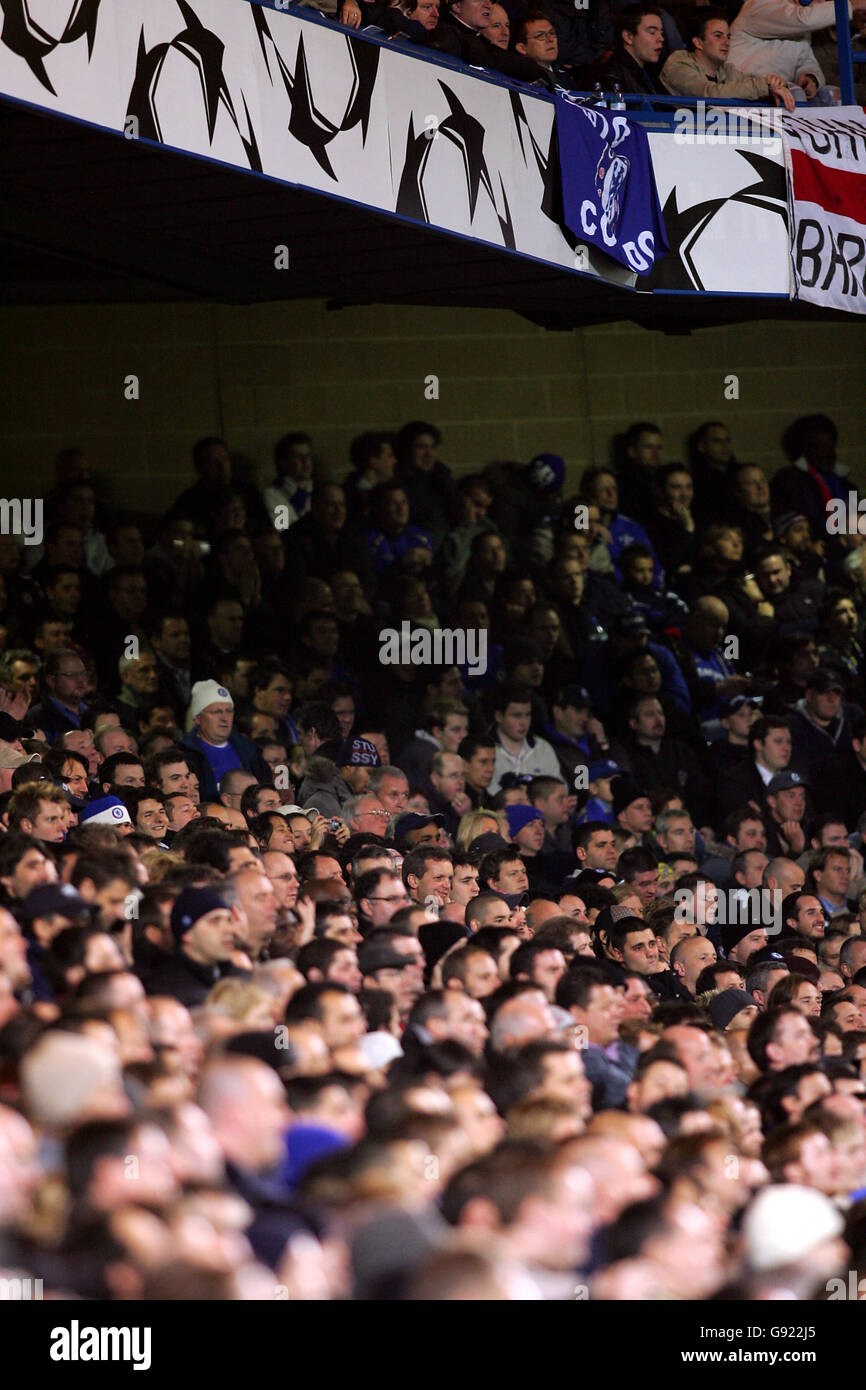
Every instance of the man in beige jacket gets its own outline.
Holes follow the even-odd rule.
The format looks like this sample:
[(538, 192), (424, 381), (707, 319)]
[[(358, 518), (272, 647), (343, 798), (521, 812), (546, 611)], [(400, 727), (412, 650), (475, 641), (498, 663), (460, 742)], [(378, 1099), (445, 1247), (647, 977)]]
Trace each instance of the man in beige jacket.
[(692, 51), (678, 50), (669, 56), (660, 75), (661, 84), (674, 95), (686, 95), (723, 101), (729, 97), (765, 102), (771, 99), (793, 111), (794, 98), (783, 78), (775, 74), (760, 76), (745, 73), (727, 61), (730, 48), (730, 27), (723, 10), (702, 9), (697, 12), (691, 35)]

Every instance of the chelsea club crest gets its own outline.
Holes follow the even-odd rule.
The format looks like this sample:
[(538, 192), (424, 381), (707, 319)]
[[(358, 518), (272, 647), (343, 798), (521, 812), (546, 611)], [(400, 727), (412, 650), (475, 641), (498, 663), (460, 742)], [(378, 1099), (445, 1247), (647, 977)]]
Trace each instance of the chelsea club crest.
[(615, 237), (622, 211), (625, 189), (630, 167), (630, 160), (626, 157), (612, 152), (611, 144), (607, 141), (597, 166), (595, 176), (595, 190), (602, 213), (602, 220), (611, 236)]

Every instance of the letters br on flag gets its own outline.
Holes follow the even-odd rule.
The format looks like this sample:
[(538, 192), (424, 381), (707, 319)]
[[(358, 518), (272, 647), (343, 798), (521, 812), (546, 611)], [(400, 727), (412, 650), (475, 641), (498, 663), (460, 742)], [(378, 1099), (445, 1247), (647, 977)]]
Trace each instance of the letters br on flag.
[(579, 107), (558, 96), (555, 103), (561, 174), (564, 223), (581, 242), (588, 242), (637, 274), (646, 274), (668, 248), (645, 129), (625, 116), (605, 110)]
[(866, 115), (859, 106), (812, 111), (807, 115), (779, 113), (777, 118), (782, 137), (787, 174), (791, 247), (790, 296), (825, 307), (866, 315)]

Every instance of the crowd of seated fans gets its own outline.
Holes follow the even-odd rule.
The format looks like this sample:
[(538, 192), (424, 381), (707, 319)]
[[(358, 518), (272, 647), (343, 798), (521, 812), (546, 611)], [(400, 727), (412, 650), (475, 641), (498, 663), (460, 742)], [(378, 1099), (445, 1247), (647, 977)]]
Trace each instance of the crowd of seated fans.
[[(41, 545), (0, 538), (0, 1277), (42, 1279), (46, 1297), (177, 1299), (818, 1299), (866, 1261), (866, 777), (865, 534), (827, 519), (853, 513), (835, 422), (819, 413), (790, 421), (772, 477), (719, 419), (699, 423), (672, 461), (657, 423), (635, 420), (613, 442), (609, 463), (570, 472), (557, 454), (493, 461), (455, 477), (440, 429), (424, 419), (359, 436), (326, 476), (313, 439), (298, 430), (277, 441), (269, 480), (211, 436), (193, 446), (193, 478), (161, 516), (118, 511), (80, 448), (57, 456)], [(483, 660), (414, 658), (415, 639), (462, 635)]]
[[(607, 93), (692, 96), (723, 103), (727, 98), (794, 108), (795, 101), (818, 106), (833, 104), (837, 97), (829, 83), (838, 79), (834, 44), (827, 50), (823, 40), (837, 22), (832, 0), (805, 5), (792, 0), (733, 0), (718, 7), (677, 2), (668, 7), (597, 0), (581, 5), (568, 0), (449, 0), (337, 0), (337, 10), (329, 0), (311, 6), (348, 26), (382, 34), (395, 42), (421, 45), (474, 66), (552, 90), (589, 92), (598, 85)], [(848, 0), (853, 34), (861, 36), (866, 22), (866, 0)], [(812, 45), (813, 34), (819, 40), (820, 56)]]

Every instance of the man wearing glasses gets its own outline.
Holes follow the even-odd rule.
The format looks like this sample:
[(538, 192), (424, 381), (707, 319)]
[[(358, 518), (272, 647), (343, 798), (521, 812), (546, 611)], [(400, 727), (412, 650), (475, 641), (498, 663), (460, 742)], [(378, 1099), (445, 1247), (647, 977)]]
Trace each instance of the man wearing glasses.
[(397, 911), (409, 904), (410, 899), (400, 876), (385, 868), (374, 868), (360, 876), (355, 887), (355, 898), (358, 909), (360, 929), (366, 937), (372, 929), (386, 926)]
[(352, 833), (370, 834), (384, 837), (391, 816), (377, 796), (368, 794), (351, 798), (342, 806), (342, 817)]
[(29, 722), (44, 731), (48, 742), (54, 743), (66, 732), (81, 729), (86, 712), (86, 707), (83, 701), (87, 683), (86, 669), (78, 653), (68, 649), (62, 648), (48, 653), (45, 663), (43, 701), (29, 711)]

